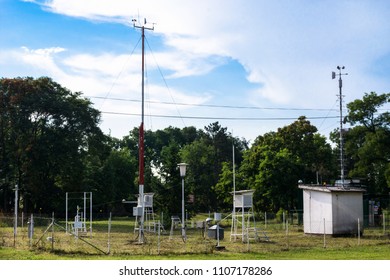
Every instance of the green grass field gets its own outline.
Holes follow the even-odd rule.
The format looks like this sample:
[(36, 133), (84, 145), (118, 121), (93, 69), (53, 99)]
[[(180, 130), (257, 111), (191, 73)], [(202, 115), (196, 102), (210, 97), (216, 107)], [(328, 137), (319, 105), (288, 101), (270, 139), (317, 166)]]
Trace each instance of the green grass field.
[[(224, 239), (220, 241), (220, 245), (225, 247), (225, 250), (216, 250), (215, 244), (218, 242), (214, 239), (204, 238), (200, 229), (187, 229), (188, 239), (185, 244), (180, 237), (180, 231), (176, 230), (171, 238), (169, 228), (160, 236), (147, 232), (145, 244), (141, 245), (135, 244), (137, 239), (133, 229), (134, 221), (126, 218), (117, 218), (112, 221), (110, 233), (108, 229), (108, 220), (94, 221), (92, 237), (88, 236), (76, 238), (63, 230), (63, 224), (52, 228), (45, 224), (35, 227), (33, 240), (28, 240), (26, 227), (19, 229), (18, 236), (14, 239), (12, 227), (0, 226), (0, 259), (7, 260), (86, 260), (90, 259), (99, 260), (143, 259), (158, 260), (172, 259), (195, 260), (242, 260), (246, 259), (281, 260), (390, 260), (390, 236), (380, 228), (372, 229), (365, 229), (363, 237), (354, 236), (348, 237), (335, 237), (319, 235), (304, 235), (302, 226), (292, 225), (286, 230), (282, 224), (273, 223), (268, 224), (266, 229), (262, 229), (268, 237), (269, 241), (262, 237), (259, 242), (252, 241), (244, 243), (240, 240), (230, 241), (230, 225), (225, 223)], [(53, 235), (54, 242), (50, 241)], [(262, 233), (258, 236), (263, 237)]]

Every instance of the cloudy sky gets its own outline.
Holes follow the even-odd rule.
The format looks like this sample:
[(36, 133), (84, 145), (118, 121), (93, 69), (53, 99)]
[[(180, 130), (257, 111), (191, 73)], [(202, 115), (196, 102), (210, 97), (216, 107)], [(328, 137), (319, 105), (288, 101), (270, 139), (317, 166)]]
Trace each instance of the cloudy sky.
[(216, 121), (235, 135), (253, 141), (257, 136), (294, 122), (299, 116), (304, 115), (326, 136), (339, 125), (338, 81), (331, 78), (332, 70), (338, 73), (337, 66), (345, 66), (343, 80), (344, 105), (362, 96), (366, 92), (389, 93), (390, 83), (390, 1), (328, 0), (280, 0), (276, 1), (256, 0), (141, 0), (0, 0), (0, 77), (34, 76), (49, 76), (70, 90), (83, 92), (102, 113), (101, 127), (104, 132), (120, 138), (141, 123), (141, 30), (133, 27), (132, 19), (137, 19), (137, 25), (144, 25), (155, 30), (146, 30), (145, 51), (146, 55), (145, 110), (145, 128), (154, 130), (172, 126), (176, 127), (195, 126), (200, 129)]

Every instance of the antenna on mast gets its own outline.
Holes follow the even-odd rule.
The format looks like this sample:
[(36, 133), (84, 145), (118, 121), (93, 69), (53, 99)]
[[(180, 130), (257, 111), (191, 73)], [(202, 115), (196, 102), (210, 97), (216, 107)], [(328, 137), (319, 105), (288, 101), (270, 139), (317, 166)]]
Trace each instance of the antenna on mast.
[(146, 19), (147, 18), (144, 18), (142, 26), (140, 23), (137, 23), (141, 21), (138, 18), (138, 20), (134, 18), (132, 19), (133, 25), (134, 29), (135, 28), (151, 30), (154, 30), (154, 25), (156, 25), (156, 23), (149, 23), (151, 24), (151, 28), (150, 26), (148, 27), (146, 26), (148, 23)]
[(145, 18), (143, 25), (138, 24), (137, 19), (132, 19), (133, 24), (134, 28), (139, 28), (142, 32), (142, 99), (141, 122), (139, 130), (139, 195), (141, 206), (141, 215), (139, 228), (138, 239), (138, 244), (143, 244), (145, 240), (144, 235), (145, 202), (144, 201), (144, 68), (145, 70), (144, 63), (144, 49), (145, 30), (154, 30), (154, 23), (152, 23), (152, 27), (146, 27), (147, 22)]
[(341, 176), (340, 174), (341, 184), (342, 188), (344, 188), (345, 181), (344, 168), (344, 155), (343, 130), (343, 116), (342, 111), (343, 113), (342, 106), (342, 97), (343, 99), (342, 90), (342, 81), (341, 76), (344, 75), (348, 75), (348, 73), (341, 73), (341, 70), (344, 70), (345, 68), (344, 66), (340, 67), (341, 66), (337, 66), (339, 73), (333, 72), (332, 73), (332, 79), (336, 79), (336, 75), (339, 76), (339, 91), (340, 111), (340, 170)]

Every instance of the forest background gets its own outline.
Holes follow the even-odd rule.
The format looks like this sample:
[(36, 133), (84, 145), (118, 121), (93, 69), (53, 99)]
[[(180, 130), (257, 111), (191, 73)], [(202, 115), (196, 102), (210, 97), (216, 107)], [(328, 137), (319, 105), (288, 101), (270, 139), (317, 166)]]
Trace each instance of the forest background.
[[(99, 213), (111, 212), (115, 215), (131, 215), (133, 205), (125, 204), (121, 200), (134, 200), (138, 190), (138, 127), (133, 128), (124, 138), (118, 139), (105, 134), (99, 128), (101, 114), (81, 92), (71, 92), (48, 77), (0, 79), (0, 211), (7, 213), (13, 210), (15, 184), (19, 187), (19, 206), (24, 213), (55, 213), (59, 217), (65, 211), (65, 192), (93, 192), (93, 211)], [(331, 184), (340, 175), (339, 132), (336, 128), (328, 137), (320, 134), (304, 115), (291, 124), (258, 136), (252, 144), (245, 139), (236, 137), (216, 121), (201, 129), (190, 126), (181, 129), (169, 126), (164, 129), (153, 131), (145, 130), (145, 192), (154, 192), (154, 206), (156, 211), (170, 215), (180, 213), (181, 201), (181, 180), (177, 164), (183, 162), (189, 164), (185, 181), (187, 210), (189, 214), (217, 211), (231, 211), (233, 183), (233, 149), (236, 190), (255, 189), (254, 200), (256, 211), (271, 211), (301, 209), (301, 195), (297, 185), (299, 180), (305, 183)], [(347, 105), (348, 111), (343, 121), (352, 127), (343, 131), (345, 172), (348, 178), (358, 178), (365, 182), (366, 192), (365, 196), (375, 198), (388, 198), (390, 181), (390, 114), (380, 108), (390, 102), (390, 94), (370, 92)]]

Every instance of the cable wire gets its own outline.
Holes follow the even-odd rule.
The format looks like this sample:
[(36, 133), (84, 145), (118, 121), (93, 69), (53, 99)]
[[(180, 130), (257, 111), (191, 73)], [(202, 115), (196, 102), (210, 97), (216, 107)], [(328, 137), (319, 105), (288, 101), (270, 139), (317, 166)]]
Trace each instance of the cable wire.
[[(198, 119), (203, 120), (201, 119), (208, 120), (206, 119), (215, 120), (237, 120), (260, 121), (264, 121), (287, 120), (295, 120), (299, 117), (225, 117), (203, 116), (185, 116), (179, 115), (181, 116), (173, 115), (155, 115), (151, 114), (150, 117), (166, 118), (179, 119), (177, 118), (190, 119)], [(103, 111), (100, 113), (105, 114), (119, 115), (130, 116), (140, 116), (140, 114), (136, 113), (125, 113), (119, 112)], [(339, 116), (329, 116), (325, 117), (321, 116), (307, 117), (306, 115), (306, 119), (313, 119), (311, 120), (318, 119), (332, 119), (339, 118)]]

